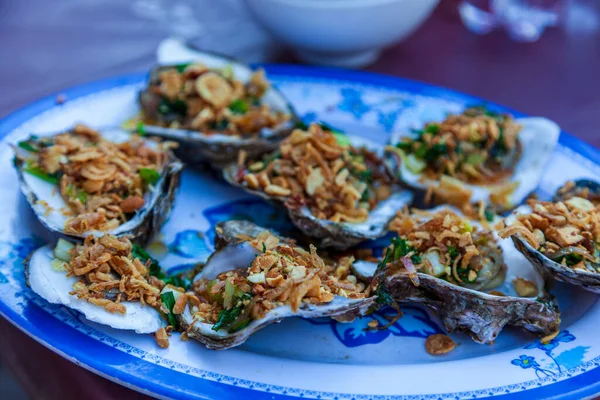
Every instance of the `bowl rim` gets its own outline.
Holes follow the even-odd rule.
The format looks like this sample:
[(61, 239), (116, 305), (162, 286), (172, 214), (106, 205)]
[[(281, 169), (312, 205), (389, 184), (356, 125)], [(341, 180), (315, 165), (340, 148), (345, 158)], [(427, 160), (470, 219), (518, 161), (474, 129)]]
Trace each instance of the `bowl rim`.
[[(326, 9), (339, 9), (351, 7), (356, 8), (366, 8), (368, 7), (394, 3), (409, 2), (416, 4), (423, 4), (427, 6), (433, 3), (439, 3), (441, 0), (260, 0), (259, 3), (264, 5), (264, 1), (268, 1), (272, 3), (278, 3), (283, 5), (292, 6), (299, 8)], [(251, 4), (257, 0), (246, 0)]]

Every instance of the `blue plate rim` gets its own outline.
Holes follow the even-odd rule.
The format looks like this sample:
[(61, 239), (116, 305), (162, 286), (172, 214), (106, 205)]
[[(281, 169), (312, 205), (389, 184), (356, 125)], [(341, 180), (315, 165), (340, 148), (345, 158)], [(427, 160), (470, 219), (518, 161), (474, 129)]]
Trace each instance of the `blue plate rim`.
[[(76, 347), (68, 345), (72, 340), (61, 340), (58, 344), (51, 330), (42, 329), (16, 313), (4, 303), (0, 303), (0, 314), (19, 329), (46, 347), (80, 366), (115, 382), (143, 393), (156, 395), (167, 398), (193, 398), (207, 399), (227, 397), (261, 399), (274, 398), (285, 399), (297, 396), (259, 391), (191, 376), (187, 385), (178, 387), (166, 386), (162, 382), (181, 382), (181, 373), (152, 363), (153, 376), (164, 376), (167, 380), (147, 380), (147, 374), (136, 375), (98, 360), (110, 355), (110, 359), (121, 360), (125, 365), (140, 363), (140, 359), (96, 340), (81, 332), (66, 325), (36, 305), (31, 304), (34, 313), (39, 314), (37, 320), (46, 328), (50, 326), (65, 331), (76, 341), (94, 345)], [(484, 102), (493, 109), (509, 112), (518, 117), (526, 115), (520, 112), (477, 97), (450, 89), (413, 80), (369, 72), (355, 71), (326, 67), (314, 67), (279, 64), (262, 64), (267, 73), (280, 77), (300, 77), (333, 80), (372, 85), (437, 97), (476, 103)], [(148, 74), (138, 72), (88, 82), (65, 89), (18, 108), (0, 120), (0, 139), (23, 123), (43, 112), (57, 106), (57, 96), (64, 95), (68, 101), (100, 91), (143, 82)], [(588, 371), (553, 384), (515, 392), (502, 394), (496, 397), (509, 399), (550, 397), (564, 399), (577, 399), (600, 394), (600, 368), (596, 367)], [(559, 143), (582, 155), (595, 163), (600, 164), (600, 152), (589, 144), (561, 130)], [(446, 397), (460, 393), (448, 393), (436, 395), (399, 396), (399, 398)], [(326, 393), (330, 395), (346, 396), (341, 393)], [(371, 397), (368, 395), (356, 395), (357, 398)], [(394, 397), (373, 395), (372, 398)], [(469, 393), (461, 392), (461, 396)]]

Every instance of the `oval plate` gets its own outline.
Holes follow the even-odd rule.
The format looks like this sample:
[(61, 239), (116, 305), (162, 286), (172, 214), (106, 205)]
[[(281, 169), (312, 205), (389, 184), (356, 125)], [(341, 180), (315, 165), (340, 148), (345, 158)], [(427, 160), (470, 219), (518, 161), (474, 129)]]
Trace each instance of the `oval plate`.
[[(32, 133), (56, 132), (81, 121), (97, 128), (118, 126), (137, 112), (136, 93), (144, 83), (145, 74), (134, 74), (78, 86), (62, 93), (68, 101), (59, 105), (53, 95), (15, 112), (1, 122), (0, 167), (0, 202), (3, 206), (0, 222), (0, 314), (36, 340), (70, 360), (113, 381), (151, 395), (172, 398), (328, 398), (347, 399), (396, 398), (417, 399), (476, 398), (497, 395), (507, 398), (581, 398), (600, 393), (600, 343), (597, 338), (600, 310), (596, 296), (559, 284), (555, 289), (563, 314), (562, 333), (545, 345), (528, 334), (510, 329), (503, 331), (494, 345), (477, 345), (464, 335), (453, 335), (459, 346), (446, 356), (429, 356), (424, 349), (425, 337), (443, 331), (436, 317), (420, 307), (403, 306), (404, 316), (387, 331), (365, 331), (368, 322), (376, 318), (383, 325), (390, 310), (383, 310), (351, 324), (340, 324), (328, 319), (290, 319), (262, 330), (241, 347), (223, 352), (209, 351), (196, 342), (182, 342), (175, 333), (168, 349), (159, 349), (151, 335), (142, 336), (110, 329), (90, 322), (74, 311), (44, 302), (25, 285), (22, 263), (28, 253), (49, 239), (17, 189), (17, 180), (11, 164), (12, 153), (9, 146)], [(306, 122), (322, 120), (332, 125), (383, 143), (392, 130), (404, 129), (444, 117), (446, 112), (458, 112), (467, 105), (481, 103), (480, 99), (412, 81), (357, 72), (290, 66), (265, 66), (272, 81), (286, 94)], [(286, 218), (264, 203), (205, 174), (187, 169), (183, 175), (181, 191), (169, 221), (150, 249), (165, 267), (175, 270), (205, 259), (212, 249), (213, 227), (218, 221), (245, 218), (284, 231), (290, 227)], [(545, 198), (567, 179), (600, 176), (600, 152), (564, 132), (541, 181), (538, 194)], [(522, 114), (491, 104), (494, 110)]]

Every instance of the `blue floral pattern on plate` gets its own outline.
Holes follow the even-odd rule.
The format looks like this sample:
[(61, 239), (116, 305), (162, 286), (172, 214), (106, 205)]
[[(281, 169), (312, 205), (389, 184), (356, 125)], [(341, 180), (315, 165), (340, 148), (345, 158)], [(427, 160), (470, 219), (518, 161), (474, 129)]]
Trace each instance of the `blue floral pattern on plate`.
[(541, 366), (534, 356), (526, 355), (522, 355), (517, 359), (513, 359), (511, 363), (524, 369), (533, 369), (538, 377), (554, 376), (558, 373), (562, 373), (564, 369), (570, 369), (572, 366), (581, 364), (586, 352), (589, 347), (582, 346), (578, 346), (562, 352), (557, 355), (553, 354), (554, 350), (562, 343), (567, 343), (575, 341), (576, 337), (567, 330), (563, 330), (550, 340), (544, 342), (540, 339), (525, 346), (524, 349), (532, 350), (533, 349), (541, 350), (553, 363), (548, 363), (546, 367)]
[[(305, 334), (308, 345), (288, 358), (279, 356), (272, 359), (279, 365), (294, 365), (292, 359), (304, 360), (304, 351), (320, 358), (310, 368), (328, 368), (322, 377), (337, 376), (337, 364), (360, 364), (374, 352), (388, 364), (384, 371), (404, 371), (397, 374), (373, 374), (352, 393), (344, 386), (318, 390), (306, 381), (291, 385), (288, 380), (295, 374), (282, 374), (276, 383), (267, 379), (277, 370), (270, 367), (261, 375), (251, 377), (246, 373), (265, 358), (250, 351), (250, 347), (223, 353), (203, 352), (199, 345), (188, 344), (178, 358), (176, 339), (168, 351), (157, 350), (150, 339), (106, 329), (81, 319), (79, 315), (43, 301), (25, 287), (21, 259), (40, 242), (21, 240), (32, 235), (30, 228), (12, 222), (23, 209), (7, 194), (6, 205), (11, 212), (0, 218), (6, 228), (0, 242), (1, 275), (0, 312), (52, 348), (107, 376), (165, 397), (231, 397), (268, 396), (353, 399), (391, 398), (391, 394), (408, 399), (436, 399), (475, 398), (496, 395), (543, 397), (559, 393), (568, 397), (573, 389), (572, 377), (583, 375), (586, 394), (593, 394), (588, 387), (598, 381), (599, 348), (585, 327), (594, 323), (588, 315), (598, 312), (593, 299), (577, 292), (575, 309), (584, 311), (564, 326), (566, 333), (547, 344), (529, 344), (531, 337), (505, 331), (493, 346), (476, 346), (467, 337), (455, 336), (461, 345), (451, 354), (434, 360), (423, 352), (423, 339), (428, 333), (440, 330), (436, 320), (420, 307), (406, 310), (406, 320), (393, 324), (390, 332), (365, 330), (365, 324), (374, 319), (383, 325), (389, 315), (383, 310), (356, 324), (339, 324), (326, 320), (289, 320), (301, 333), (286, 330), (285, 340), (299, 340)], [(294, 104), (307, 121), (324, 119), (333, 125), (383, 141), (382, 133), (407, 129), (474, 102), (473, 98), (426, 85), (373, 75), (323, 70), (306, 71), (295, 67), (269, 67), (281, 89), (293, 99)], [(42, 101), (10, 117), (0, 125), (0, 134), (11, 133), (11, 142), (50, 125), (67, 124), (77, 115), (77, 120), (93, 120), (99, 125), (108, 113), (97, 113), (99, 104), (121, 112), (123, 98), (133, 99), (145, 76), (135, 75), (92, 84), (67, 91), (67, 98), (76, 100), (54, 109), (54, 101)], [(176, 207), (178, 219), (194, 213), (187, 210), (206, 210), (199, 220), (186, 220), (186, 226), (173, 229), (175, 220), (171, 219), (165, 231), (166, 255), (193, 262), (198, 255), (208, 254), (213, 249), (209, 226), (232, 214), (248, 214), (247, 204), (236, 205), (231, 189), (222, 196), (217, 182), (194, 177), (195, 188), (183, 179), (184, 190), (197, 194), (192, 203), (187, 196), (179, 197)], [(557, 177), (593, 177), (600, 174), (600, 157), (596, 151), (565, 135), (540, 185), (541, 193), (552, 193), (557, 184)], [(435, 376), (454, 373), (453, 364), (458, 360), (478, 373), (505, 379), (478, 388), (450, 386), (443, 392), (426, 383), (409, 394), (394, 379), (401, 376), (404, 381), (424, 382), (421, 376), (413, 376), (411, 363), (426, 364)], [(252, 354), (251, 361), (239, 369), (234, 361), (226, 371), (215, 371), (213, 367), (231, 354), (243, 357)], [(284, 327), (286, 323), (261, 331), (258, 336), (280, 349), (296, 347), (269, 333)], [(17, 179), (11, 174), (0, 174), (4, 187), (14, 187)], [(390, 395), (370, 394), (386, 389)], [(1, 160), (10, 169), (9, 157)], [(367, 386), (379, 378), (379, 386)], [(386, 243), (369, 243), (368, 246), (381, 246)], [(56, 117), (70, 111), (71, 116)], [(407, 362), (404, 356), (414, 357)]]
[(404, 111), (413, 107), (417, 104), (411, 97), (399, 95), (390, 96), (367, 103), (363, 98), (363, 94), (358, 90), (350, 88), (342, 88), (340, 94), (342, 99), (337, 105), (338, 110), (352, 115), (355, 119), (360, 120), (364, 118), (367, 114), (375, 114), (377, 122), (383, 129), (387, 133), (392, 132), (397, 121), (400, 116)]
[[(444, 333), (438, 325), (427, 312), (421, 308), (413, 306), (404, 306), (402, 309), (403, 316), (388, 327), (389, 322), (397, 315), (397, 311), (388, 307), (379, 310), (362, 318), (356, 320), (351, 323), (341, 323), (329, 318), (307, 320), (311, 323), (317, 325), (329, 325), (336, 338), (347, 347), (355, 347), (370, 344), (380, 343), (390, 336), (422, 338), (425, 339), (433, 334)], [(373, 321), (377, 321), (377, 327), (371, 329), (368, 324)], [(385, 326), (388, 326), (386, 329), (380, 329)]]

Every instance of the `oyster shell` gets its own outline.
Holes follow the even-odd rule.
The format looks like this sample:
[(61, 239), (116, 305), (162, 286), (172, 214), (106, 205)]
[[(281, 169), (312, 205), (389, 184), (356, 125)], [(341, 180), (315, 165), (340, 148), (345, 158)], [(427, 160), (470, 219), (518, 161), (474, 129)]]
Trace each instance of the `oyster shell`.
[[(355, 316), (364, 314), (374, 303), (374, 298), (351, 298), (335, 295), (330, 302), (319, 304), (302, 302), (296, 312), (288, 303), (280, 305), (268, 311), (262, 318), (252, 320), (241, 329), (231, 333), (223, 329), (213, 330), (214, 324), (200, 321), (192, 315), (189, 303), (179, 318), (180, 326), (187, 331), (187, 335), (199, 341), (211, 349), (221, 350), (241, 345), (254, 333), (270, 324), (280, 322), (283, 318), (294, 317), (312, 318), (329, 316), (345, 321), (351, 321)], [(229, 221), (218, 225), (216, 229), (217, 235), (216, 242), (218, 250), (210, 257), (203, 269), (194, 279), (196, 283), (202, 280), (211, 280), (217, 277), (220, 273), (242, 268), (247, 268), (261, 252), (249, 244), (248, 239), (255, 239), (266, 230), (248, 221)]]
[[(240, 172), (244, 173), (244, 167), (240, 168), (235, 162), (225, 167), (223, 173), (224, 179), (232, 185), (243, 188), (247, 192), (284, 206), (292, 222), (302, 233), (311, 238), (319, 239), (319, 247), (332, 247), (338, 249), (346, 249), (363, 241), (383, 236), (387, 231), (387, 224), (395, 216), (396, 212), (411, 203), (413, 196), (411, 192), (400, 187), (386, 169), (384, 174), (389, 177), (391, 184), (391, 195), (378, 203), (376, 207), (369, 211), (366, 220), (359, 222), (336, 222), (326, 219), (316, 218), (306, 205), (298, 205), (290, 203), (290, 198), (285, 196), (272, 196), (261, 190), (250, 189), (246, 183), (239, 180)], [(365, 148), (381, 158), (384, 152), (383, 147), (356, 136), (343, 136), (354, 149)], [(268, 158), (277, 152), (264, 157)]]
[[(516, 146), (502, 158), (497, 167), (512, 172), (508, 177), (502, 177), (494, 183), (483, 185), (464, 182), (446, 175), (436, 180), (426, 177), (422, 171), (427, 164), (412, 154), (407, 154), (395, 147), (388, 147), (389, 151), (387, 159), (390, 166), (404, 183), (410, 187), (424, 192), (431, 186), (436, 189), (434, 195), (438, 192), (443, 201), (459, 207), (469, 202), (483, 201), (494, 206), (496, 210), (501, 211), (508, 210), (523, 202), (525, 198), (537, 188), (544, 168), (547, 163), (558, 140), (560, 129), (556, 123), (547, 119), (539, 117), (517, 118), (516, 123), (521, 126)], [(416, 137), (403, 131), (393, 134), (390, 142), (397, 147), (402, 138)]]
[[(373, 263), (362, 261), (355, 262), (353, 268), (357, 275), (366, 276), (375, 276), (373, 285), (377, 287), (375, 293), (384, 298), (386, 293), (389, 298), (398, 303), (412, 302), (421, 303), (437, 311), (447, 331), (451, 332), (458, 331), (468, 333), (477, 343), (492, 343), (505, 325), (519, 326), (530, 332), (541, 334), (550, 334), (558, 329), (560, 321), (558, 307), (553, 298), (545, 291), (543, 279), (523, 256), (514, 247), (511, 241), (499, 238), (495, 232), (490, 234), (494, 238), (495, 244), (486, 245), (488, 252), (499, 246), (503, 259), (493, 261), (501, 264), (489, 270), (485, 280), (478, 280), (472, 284), (460, 286), (444, 279), (421, 272), (408, 273), (401, 268), (394, 271), (388, 267), (379, 268)], [(522, 297), (516, 292), (513, 281), (519, 277), (535, 287), (528, 297)], [(451, 211), (460, 216), (460, 211), (446, 206), (433, 208), (430, 212)], [(473, 221), (471, 225), (483, 228), (480, 224)], [(427, 217), (420, 217), (422, 222), (428, 221)]]
[[(181, 146), (175, 152), (186, 164), (195, 165), (207, 164), (213, 167), (219, 167), (237, 159), (239, 151), (243, 150), (252, 156), (257, 156), (276, 148), (278, 142), (288, 135), (299, 120), (296, 116), (295, 110), (279, 90), (271, 85), (260, 98), (260, 104), (268, 106), (271, 110), (285, 114), (290, 117), (273, 127), (263, 127), (258, 131), (240, 136), (223, 133), (222, 128), (216, 127), (210, 132), (172, 126), (171, 122), (175, 121), (178, 126), (185, 120), (173, 112), (163, 113), (159, 110), (164, 99), (151, 88), (156, 87), (160, 82), (160, 72), (194, 63), (200, 63), (212, 70), (218, 72), (206, 72), (216, 81), (223, 76), (222, 69), (227, 68), (227, 74), (232, 74), (233, 78), (243, 83), (249, 82), (254, 72), (248, 65), (229, 57), (211, 53), (201, 52), (195, 52), (191, 56), (185, 58), (188, 62), (184, 64), (158, 66), (150, 72), (148, 87), (141, 91), (139, 95), (139, 102), (145, 118), (161, 123), (144, 123), (143, 130), (147, 133), (169, 140), (178, 142)], [(219, 86), (214, 82), (210, 85), (198, 78), (196, 91), (207, 92), (209, 87)], [(229, 83), (225, 83), (225, 91), (229, 92)], [(211, 101), (216, 102), (211, 94)]]
[(554, 201), (564, 201), (574, 197), (581, 197), (591, 201), (594, 205), (598, 205), (600, 202), (600, 183), (587, 179), (581, 179), (573, 181), (569, 181), (557, 190), (553, 198)]
[[(173, 205), (183, 165), (180, 161), (167, 150), (169, 158), (158, 179), (144, 195), (144, 207), (134, 212), (132, 217), (112, 230), (103, 233), (109, 233), (119, 236), (131, 236), (135, 242), (142, 244), (148, 242), (153, 235), (166, 221)], [(71, 239), (81, 239), (90, 234), (98, 234), (100, 231), (88, 231), (80, 234), (76, 233), (65, 232), (65, 224), (69, 217), (63, 211), (68, 208), (67, 204), (61, 196), (58, 183), (49, 182), (25, 171), (28, 161), (35, 153), (28, 151), (25, 147), (14, 147), (15, 155), (14, 163), (22, 191), (40, 222), (50, 231)], [(103, 138), (116, 143), (124, 142), (131, 139), (131, 135), (125, 131), (111, 130), (101, 134)], [(146, 140), (148, 146), (155, 149), (160, 145), (155, 142)]]
[(102, 307), (78, 298), (76, 295), (70, 294), (73, 290), (73, 285), (79, 281), (80, 277), (73, 276), (68, 277), (66, 271), (54, 268), (52, 264), (55, 257), (52, 246), (44, 246), (33, 252), (24, 262), (25, 273), (28, 284), (35, 293), (51, 304), (60, 304), (80, 312), (90, 321), (109, 326), (116, 329), (131, 330), (141, 334), (155, 333), (159, 328), (167, 326), (166, 322), (157, 310), (147, 305), (145, 306), (138, 302), (125, 301), (120, 303), (125, 306), (126, 314), (112, 313), (107, 311)]
[[(598, 249), (590, 254), (579, 244), (563, 247), (550, 254), (545, 254), (535, 248), (525, 239), (518, 232), (510, 236), (515, 246), (538, 270), (546, 279), (551, 278), (577, 286), (594, 293), (600, 293), (600, 261), (597, 255)], [(599, 184), (589, 180), (579, 180), (558, 190), (554, 198), (555, 203), (559, 201), (578, 206), (593, 209), (598, 205)], [(528, 214), (533, 211), (530, 205), (523, 205), (514, 210), (512, 214), (506, 218), (506, 223), (509, 227), (514, 224), (518, 215)], [(575, 264), (570, 266), (566, 264), (566, 258), (574, 254), (579, 258)], [(585, 204), (584, 200), (590, 200)], [(586, 198), (580, 197), (585, 194)], [(564, 260), (565, 264), (559, 261)]]

